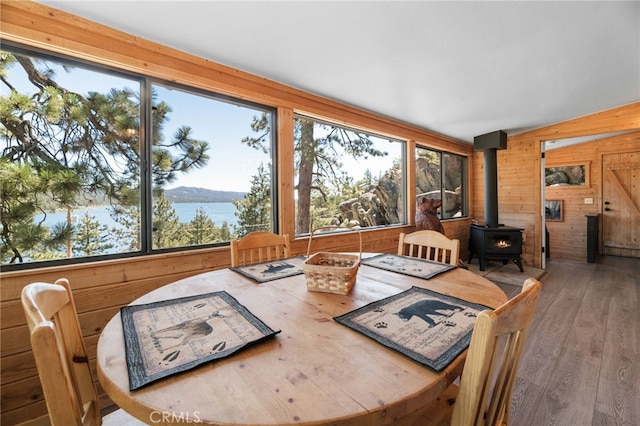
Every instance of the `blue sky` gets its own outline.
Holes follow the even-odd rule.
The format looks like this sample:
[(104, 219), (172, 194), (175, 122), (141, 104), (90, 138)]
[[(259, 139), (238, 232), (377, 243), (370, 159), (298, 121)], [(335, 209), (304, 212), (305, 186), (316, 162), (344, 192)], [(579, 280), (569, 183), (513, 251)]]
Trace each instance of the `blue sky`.
[(261, 111), (242, 107), (200, 96), (195, 96), (181, 91), (158, 88), (158, 97), (172, 106), (173, 110), (165, 127), (165, 137), (169, 138), (179, 126), (188, 125), (194, 130), (192, 135), (195, 139), (209, 141), (209, 162), (204, 169), (196, 169), (187, 174), (181, 175), (177, 181), (167, 187), (188, 186), (220, 190), (241, 191), (249, 191), (251, 176), (255, 174), (260, 163), (269, 161), (268, 157), (260, 151), (241, 143), (242, 138), (255, 135), (249, 126), (254, 116), (260, 116)]

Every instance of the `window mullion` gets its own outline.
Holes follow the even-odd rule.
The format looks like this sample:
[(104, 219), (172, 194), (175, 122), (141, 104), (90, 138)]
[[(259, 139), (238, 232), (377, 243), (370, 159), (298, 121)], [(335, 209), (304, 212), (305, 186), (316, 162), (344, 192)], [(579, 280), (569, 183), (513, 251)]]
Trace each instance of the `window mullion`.
[(140, 104), (141, 124), (141, 133), (140, 137), (141, 145), (141, 196), (140, 211), (141, 229), (140, 248), (142, 252), (147, 253), (151, 252), (152, 248), (153, 230), (152, 209), (152, 178), (153, 167), (151, 167), (152, 161), (153, 136), (152, 113), (152, 94), (151, 81), (147, 78), (141, 88), (141, 100)]

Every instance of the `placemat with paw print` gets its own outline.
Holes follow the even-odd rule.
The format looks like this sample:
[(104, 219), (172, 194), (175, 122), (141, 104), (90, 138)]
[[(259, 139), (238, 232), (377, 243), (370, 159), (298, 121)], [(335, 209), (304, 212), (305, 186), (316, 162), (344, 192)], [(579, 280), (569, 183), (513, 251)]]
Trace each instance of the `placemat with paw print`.
[(394, 349), (412, 359), (437, 371), (441, 371), (456, 357), (468, 347), (477, 315), (488, 307), (438, 293), (424, 288), (414, 287), (403, 292), (369, 304), (333, 319), (367, 336), (390, 348)]

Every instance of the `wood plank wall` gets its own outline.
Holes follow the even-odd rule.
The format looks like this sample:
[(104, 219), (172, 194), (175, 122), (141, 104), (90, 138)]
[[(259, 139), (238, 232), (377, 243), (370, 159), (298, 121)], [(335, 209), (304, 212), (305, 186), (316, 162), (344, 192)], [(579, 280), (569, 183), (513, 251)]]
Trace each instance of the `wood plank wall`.
[[(602, 213), (603, 203), (602, 185), (603, 181), (602, 155), (635, 152), (640, 151), (640, 132), (632, 132), (577, 145), (546, 151), (546, 167), (583, 163), (589, 165), (589, 172), (585, 186), (553, 187), (546, 187), (546, 200), (563, 200), (563, 222), (546, 222), (549, 233), (551, 259), (559, 258), (584, 261), (587, 255), (586, 230), (586, 214), (593, 214)], [(640, 234), (640, 222), (636, 221), (633, 224), (636, 235)], [(593, 198), (593, 204), (584, 204), (584, 198)], [(598, 237), (602, 242), (602, 231)], [(640, 167), (640, 158), (636, 158)]]
[[(276, 107), (278, 112), (279, 159), (282, 190), (280, 230), (294, 236), (294, 202), (285, 189), (293, 189), (291, 117), (297, 112), (407, 140), (407, 158), (412, 159), (415, 143), (469, 157), (470, 215), (483, 221), (482, 154), (474, 155), (471, 145), (325, 99), (140, 39), (33, 2), (0, 2), (0, 35), (2, 39), (115, 67), (127, 71), (133, 71)], [(230, 266), (229, 247), (176, 253), (0, 274), (0, 364), (1, 424), (12, 425), (22, 423), (47, 424), (46, 410), (29, 344), (27, 328), (19, 299), (23, 286), (32, 281), (50, 281), (65, 276), (71, 281), (90, 355), (95, 362), (95, 348), (100, 331), (118, 309), (145, 293), (167, 283), (192, 275)], [(500, 221), (526, 230), (524, 264), (539, 265), (539, 234), (540, 179), (539, 162), (540, 140), (578, 135), (592, 129), (597, 133), (631, 128), (640, 129), (640, 103), (509, 138), (508, 150), (498, 152)], [(373, 252), (396, 252), (399, 232), (412, 232), (413, 226), (363, 231), (363, 250)], [(358, 250), (357, 236), (344, 234), (313, 239), (317, 250), (337, 251)], [(463, 260), (467, 251), (470, 219), (445, 221), (446, 235), (461, 240)], [(293, 254), (306, 254), (307, 238), (292, 242)], [(407, 185), (408, 199), (415, 199), (415, 188), (410, 179)], [(415, 207), (410, 203), (408, 217), (413, 218)]]
[[(523, 228), (525, 239), (523, 250), (523, 263), (539, 267), (542, 263), (541, 173), (541, 149), (542, 141), (626, 131), (640, 130), (640, 102), (631, 104), (585, 116), (508, 137), (507, 149), (497, 152), (498, 172), (498, 184), (499, 222), (508, 225)], [(578, 210), (574, 199), (566, 205), (571, 211), (568, 222), (547, 222), (547, 228), (551, 231), (551, 253), (553, 257), (586, 260), (586, 240), (582, 223), (578, 224), (578, 217), (587, 211), (583, 206)], [(624, 138), (606, 138), (586, 146), (576, 147), (571, 153), (573, 162), (590, 161), (593, 170), (595, 163), (599, 163), (602, 153), (617, 149), (624, 150), (631, 146), (637, 146), (637, 139), (623, 142)], [(473, 168), (470, 172), (472, 184), (472, 211), (476, 220), (484, 223), (483, 170), (483, 156), (481, 152), (476, 152), (473, 157)], [(567, 234), (570, 226), (576, 226), (575, 233), (569, 245), (558, 240)], [(600, 200), (601, 187), (598, 183), (588, 197)], [(599, 168), (595, 167), (591, 180), (601, 182)], [(554, 154), (552, 150), (547, 157), (547, 163), (555, 162), (554, 156), (559, 156), (563, 153)], [(576, 200), (584, 196), (586, 192), (576, 192)], [(547, 192), (546, 199), (552, 199), (553, 193)]]

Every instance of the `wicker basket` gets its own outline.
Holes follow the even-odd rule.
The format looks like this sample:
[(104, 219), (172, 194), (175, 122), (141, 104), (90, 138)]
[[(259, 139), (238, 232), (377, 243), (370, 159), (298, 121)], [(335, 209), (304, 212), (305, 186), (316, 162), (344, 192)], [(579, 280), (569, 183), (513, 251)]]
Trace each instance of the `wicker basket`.
[(327, 252), (319, 252), (310, 257), (309, 255), (314, 232), (321, 229), (329, 229), (346, 228), (344, 227), (332, 226), (328, 227), (319, 228), (311, 232), (309, 239), (307, 254), (307, 259), (303, 265), (303, 269), (307, 284), (307, 290), (345, 295), (349, 294), (355, 283), (358, 269), (360, 265), (362, 250), (362, 237), (360, 231), (357, 231), (359, 236), (360, 244), (360, 251), (359, 255), (355, 255)]

